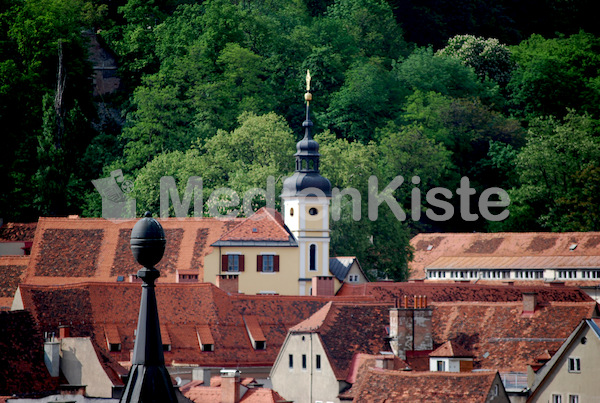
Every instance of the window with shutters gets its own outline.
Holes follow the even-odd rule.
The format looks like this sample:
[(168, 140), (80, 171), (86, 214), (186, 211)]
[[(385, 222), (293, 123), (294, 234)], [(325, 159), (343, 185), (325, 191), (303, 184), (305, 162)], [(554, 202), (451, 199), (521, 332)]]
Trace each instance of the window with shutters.
[(238, 254), (228, 254), (226, 255), (222, 255), (222, 271), (227, 272), (244, 272), (244, 255)]
[(279, 271), (279, 255), (264, 254), (266, 255), (257, 255), (257, 271), (261, 272), (270, 273)]

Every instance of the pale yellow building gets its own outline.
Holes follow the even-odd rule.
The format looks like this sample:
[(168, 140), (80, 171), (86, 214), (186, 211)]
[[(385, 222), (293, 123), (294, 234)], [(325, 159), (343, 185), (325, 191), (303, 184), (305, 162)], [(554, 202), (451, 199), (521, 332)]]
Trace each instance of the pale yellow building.
[(600, 401), (600, 385), (597, 381), (600, 364), (600, 329), (596, 319), (586, 319), (581, 322), (550, 360), (536, 372), (530, 369), (529, 376), (532, 391), (527, 402), (573, 403), (594, 402)]

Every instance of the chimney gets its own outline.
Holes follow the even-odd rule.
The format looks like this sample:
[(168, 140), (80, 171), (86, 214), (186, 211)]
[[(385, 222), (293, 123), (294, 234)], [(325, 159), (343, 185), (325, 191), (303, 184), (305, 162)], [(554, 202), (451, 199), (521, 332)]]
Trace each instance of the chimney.
[(70, 334), (71, 329), (69, 325), (63, 325), (59, 326), (59, 338), (61, 339), (71, 337)]
[(240, 371), (233, 369), (221, 369), (221, 403), (238, 403), (240, 400)]
[(406, 351), (412, 349), (413, 331), (413, 315), (414, 309), (408, 308), (390, 308), (390, 345), (394, 354), (404, 360), (406, 359)]
[(420, 351), (433, 349), (432, 328), (432, 309), (427, 307), (427, 296), (413, 296), (413, 308), (408, 308), (408, 299), (406, 294), (403, 299), (405, 308), (390, 308), (390, 345), (394, 354), (404, 360), (406, 359), (406, 351)]
[(316, 276), (312, 278), (312, 296), (332, 296), (335, 294), (334, 289), (334, 285), (333, 276)]
[(60, 369), (60, 342), (53, 337), (44, 342), (44, 361), (49, 372), (51, 377), (58, 377)]
[(239, 282), (237, 274), (218, 274), (216, 280), (216, 286), (229, 293), (233, 294), (237, 294), (239, 291)]
[(526, 314), (533, 314), (537, 305), (537, 293), (535, 292), (524, 292), (523, 295), (523, 313)]
[(193, 381), (202, 380), (203, 382), (203, 386), (210, 386), (211, 376), (211, 372), (210, 368), (196, 367), (198, 368), (193, 368), (192, 373), (192, 379)]

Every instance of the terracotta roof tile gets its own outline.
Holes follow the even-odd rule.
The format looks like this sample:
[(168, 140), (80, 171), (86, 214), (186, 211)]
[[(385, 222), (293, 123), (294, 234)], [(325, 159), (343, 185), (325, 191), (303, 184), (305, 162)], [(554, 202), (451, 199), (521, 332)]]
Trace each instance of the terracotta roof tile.
[(453, 341), (447, 341), (435, 350), (428, 355), (431, 357), (455, 357), (460, 358), (473, 357), (473, 355), (457, 343)]
[(284, 223), (280, 213), (276, 210), (263, 207), (251, 216), (245, 219), (240, 223), (222, 236), (218, 241), (269, 241), (286, 242), (290, 241), (291, 234), (288, 230)]
[(97, 268), (96, 266), (104, 233), (102, 229), (48, 229), (42, 234), (41, 251), (45, 259), (38, 260), (35, 265), (35, 275), (40, 276), (65, 277), (93, 277)]
[(439, 303), (432, 303), (434, 308), (433, 315), (433, 340), (438, 345), (448, 340), (452, 340), (472, 353), (475, 358), (474, 368), (496, 369), (502, 372), (526, 372), (527, 365), (546, 350), (557, 350), (582, 319), (598, 316), (596, 302), (551, 302), (543, 306), (532, 315), (523, 316), (523, 303), (459, 303), (451, 302)]
[(0, 277), (0, 310), (10, 308), (16, 289), (25, 276), (26, 269), (29, 262), (29, 256), (0, 256), (0, 271), (2, 274)]
[(37, 224), (38, 223), (14, 223), (10, 222), (5, 224), (0, 227), (0, 241), (20, 242), (33, 241)]
[(387, 338), (388, 334), (386, 328), (389, 324), (389, 312), (390, 304), (366, 304), (331, 302), (328, 309), (323, 309), (315, 315), (318, 319), (311, 318), (293, 328), (290, 332), (313, 332), (318, 334), (320, 338), (337, 380), (343, 380), (347, 378), (353, 357), (357, 353), (378, 354), (383, 351), (391, 351)]
[(358, 386), (354, 401), (361, 402), (414, 402), (449, 403), (453, 402), (470, 403), (482, 403), (487, 401), (488, 395), (494, 382), (498, 380), (498, 374), (494, 372), (467, 373), (430, 372), (394, 371), (369, 368)]
[(428, 301), (447, 302), (453, 301), (510, 302), (522, 301), (523, 292), (536, 292), (538, 302), (559, 301), (579, 302), (588, 301), (593, 301), (586, 293), (575, 287), (563, 287), (535, 286), (528, 282), (526, 286), (516, 285), (512, 286), (495, 284), (491, 285), (484, 285), (467, 283), (443, 282), (414, 283), (408, 282), (397, 283), (391, 282), (372, 282), (359, 285), (343, 284), (337, 295), (342, 296), (370, 296), (379, 301), (386, 301), (393, 302), (408, 295), (409, 306), (413, 306), (413, 295), (427, 295)]
[(120, 344), (121, 340), (117, 326), (114, 324), (106, 324), (104, 327), (105, 334), (106, 340), (109, 344)]
[(52, 392), (58, 389), (58, 378), (51, 378), (44, 362), (43, 338), (30, 313), (26, 311), (13, 311), (11, 312), (0, 312), (0, 395), (32, 395), (42, 392)]
[[(415, 249), (414, 259), (409, 265), (411, 279), (425, 279), (425, 268), (441, 257), (469, 257), (484, 256), (507, 257), (542, 256), (600, 256), (600, 232), (539, 233), (531, 232), (529, 233), (439, 233), (419, 234), (411, 240), (411, 244)], [(578, 244), (574, 250), (569, 249), (572, 244)]]
[[(221, 403), (221, 390), (220, 386), (209, 386), (211, 387), (197, 385), (184, 392), (185, 397), (196, 403)], [(240, 403), (287, 403), (289, 401), (280, 396), (278, 393), (270, 389), (260, 387), (258, 388), (251, 388), (246, 391), (240, 400)]]
[[(141, 266), (135, 262), (129, 248), (129, 236), (136, 220), (114, 222), (102, 219), (70, 218), (43, 218), (39, 219), (28, 265), (23, 281), (29, 284), (69, 284), (92, 281), (108, 282), (116, 282), (118, 277), (136, 273)], [(164, 257), (156, 267), (161, 270), (160, 282), (176, 282), (175, 270), (196, 270), (201, 281), (203, 277), (204, 257), (214, 250), (210, 245), (219, 239), (224, 233), (240, 223), (240, 219), (191, 218), (158, 219), (165, 231), (167, 238), (167, 244)]]
[(243, 317), (244, 321), (246, 325), (247, 330), (251, 336), (254, 341), (266, 341), (266, 338), (263, 332), (259, 323), (259, 317), (252, 315), (253, 316), (247, 315)]
[[(309, 317), (334, 297), (253, 296), (239, 295), (229, 295), (210, 283), (176, 284), (159, 283), (156, 290), (160, 318), (163, 329), (167, 329), (171, 344), (171, 351), (165, 353), (168, 363), (190, 363), (207, 366), (269, 366), (273, 364), (289, 328)], [(120, 352), (106, 352), (120, 362), (126, 362), (130, 360), (129, 352), (133, 349), (140, 299), (140, 284), (130, 283), (95, 283), (55, 286), (21, 284), (20, 291), (24, 306), (31, 311), (43, 331), (56, 332), (60, 324), (72, 324), (71, 334), (75, 337), (92, 337), (103, 349), (107, 349), (105, 330), (109, 325), (117, 327), (122, 347)], [(263, 336), (266, 341), (266, 350), (255, 350), (249, 341), (244, 317), (257, 317)], [(199, 335), (203, 343), (214, 345), (214, 351), (200, 351)]]

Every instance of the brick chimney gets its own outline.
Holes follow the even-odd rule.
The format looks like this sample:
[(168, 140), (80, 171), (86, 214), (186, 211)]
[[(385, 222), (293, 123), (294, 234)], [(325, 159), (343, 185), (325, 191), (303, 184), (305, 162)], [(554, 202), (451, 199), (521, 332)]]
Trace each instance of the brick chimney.
[(333, 276), (316, 276), (312, 278), (312, 296), (332, 296), (335, 294), (334, 289), (335, 291)]
[(71, 327), (68, 325), (63, 325), (59, 326), (59, 338), (61, 339), (70, 337), (71, 331)]
[(222, 369), (220, 375), (221, 373), (221, 403), (238, 403), (240, 400), (240, 371), (233, 369)]
[(427, 307), (427, 298), (424, 296), (413, 296), (413, 308), (408, 307), (408, 298), (404, 295), (404, 303), (402, 308), (396, 307), (390, 309), (390, 345), (394, 354), (404, 360), (406, 359), (406, 351), (420, 351), (433, 349), (432, 330), (432, 309)]
[(537, 293), (535, 292), (524, 292), (523, 295), (523, 314), (533, 314), (537, 305)]
[(239, 280), (237, 274), (218, 274), (216, 280), (216, 286), (229, 293), (236, 294), (239, 292)]

